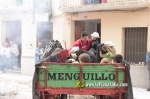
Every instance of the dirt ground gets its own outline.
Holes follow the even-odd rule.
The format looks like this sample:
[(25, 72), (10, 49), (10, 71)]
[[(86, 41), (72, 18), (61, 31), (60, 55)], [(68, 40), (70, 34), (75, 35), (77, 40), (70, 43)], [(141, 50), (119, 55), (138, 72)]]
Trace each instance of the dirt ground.
[[(0, 76), (0, 99), (32, 99), (32, 76), (27, 76), (19, 74), (13, 73), (1, 73)], [(77, 95), (70, 95), (70, 99), (94, 99), (94, 97), (93, 96)], [(68, 99), (69, 99), (69, 95), (68, 94)]]
[(10, 73), (1, 73), (0, 76), (0, 99), (32, 99), (32, 76), (26, 76), (18, 74)]

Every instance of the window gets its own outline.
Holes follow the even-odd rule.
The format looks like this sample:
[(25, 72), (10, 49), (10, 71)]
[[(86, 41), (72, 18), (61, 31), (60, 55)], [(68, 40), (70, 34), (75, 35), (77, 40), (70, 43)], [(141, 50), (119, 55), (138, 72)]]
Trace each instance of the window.
[(146, 27), (141, 27), (137, 28), (125, 28), (125, 51), (124, 56), (125, 54), (125, 60), (127, 60), (129, 62), (136, 63), (141, 62), (145, 62), (145, 57), (147, 50), (147, 36), (148, 28)]
[(100, 4), (101, 2), (101, 0), (84, 0), (84, 4), (87, 5), (96, 4)]

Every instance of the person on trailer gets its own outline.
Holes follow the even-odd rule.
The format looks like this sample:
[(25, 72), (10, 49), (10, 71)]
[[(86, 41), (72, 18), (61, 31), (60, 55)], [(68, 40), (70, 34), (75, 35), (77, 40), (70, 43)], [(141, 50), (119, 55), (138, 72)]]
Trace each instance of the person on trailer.
[(79, 50), (88, 51), (89, 51), (89, 50), (91, 47), (92, 40), (88, 38), (88, 33), (87, 32), (83, 32), (82, 34), (81, 32), (81, 38), (79, 39), (74, 43), (72, 48), (69, 49), (69, 56), (71, 53), (71, 51), (73, 47), (80, 47), (79, 48)]
[(90, 63), (91, 61), (89, 54), (85, 53), (84, 53), (80, 55), (78, 59), (79, 59), (79, 63)]
[(127, 81), (128, 87), (127, 94), (128, 92), (127, 99), (133, 99), (133, 94), (132, 83), (130, 73), (130, 64), (129, 66), (128, 62), (124, 61), (122, 55), (121, 54), (117, 54), (112, 57), (113, 63), (121, 63), (125, 64), (125, 69), (126, 67), (125, 72), (126, 70), (126, 75), (127, 79), (126, 77)]
[(96, 55), (97, 53), (97, 49), (99, 48), (97, 48), (100, 43), (99, 40), (100, 38), (99, 33), (95, 32), (94, 31), (91, 35), (92, 43), (91, 42), (91, 47), (89, 51), (90, 53)]
[(89, 62), (94, 63), (96, 63), (96, 59), (95, 55), (94, 55), (87, 51), (79, 50), (79, 47), (73, 47), (71, 50), (71, 54), (67, 57), (67, 61), (65, 62), (69, 63), (73, 63), (75, 61), (79, 61), (79, 56), (84, 53), (88, 54), (90, 57), (91, 61)]
[(112, 57), (112, 62), (115, 63), (122, 63), (123, 62), (123, 58), (121, 54), (117, 54)]
[(108, 63), (112, 63), (109, 58), (103, 58), (100, 63), (101, 64)]
[(98, 64), (99, 63), (100, 63), (103, 58), (109, 58), (115, 55), (116, 53), (116, 49), (115, 51), (114, 44), (110, 41), (108, 41), (104, 43), (99, 46), (98, 45), (98, 50), (96, 51), (98, 51), (96, 56)]

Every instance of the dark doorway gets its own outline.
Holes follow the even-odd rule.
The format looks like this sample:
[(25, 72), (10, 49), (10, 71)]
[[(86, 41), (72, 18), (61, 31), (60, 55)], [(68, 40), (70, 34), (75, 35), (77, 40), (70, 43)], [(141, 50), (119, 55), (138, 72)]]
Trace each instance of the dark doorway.
[(49, 22), (39, 22), (37, 25), (37, 45), (39, 41), (40, 42), (41, 42), (43, 46), (43, 48), (45, 48), (48, 41), (53, 39), (53, 24)]
[(99, 41), (101, 44), (101, 23), (97, 23), (97, 32), (98, 32), (100, 37)]
[[(91, 38), (91, 34), (94, 32), (98, 32), (101, 38), (101, 25), (100, 20), (82, 20), (80, 21), (75, 21), (75, 41), (79, 39), (80, 39), (81, 35), (82, 32), (85, 31), (88, 33), (89, 37), (90, 38)], [(101, 42), (101, 39), (98, 40)]]
[(81, 21), (75, 21), (75, 41), (79, 39), (80, 39), (81, 35), (82, 32), (85, 31), (85, 22)]
[(10, 43), (8, 42), (12, 41), (18, 45), (19, 51), (19, 55), (18, 58), (19, 56), (18, 65), (19, 69), (21, 66), (21, 60), (22, 46), (22, 36), (21, 38), (22, 34), (22, 24), (20, 20), (15, 20), (17, 21), (5, 21), (6, 23), (6, 42)]

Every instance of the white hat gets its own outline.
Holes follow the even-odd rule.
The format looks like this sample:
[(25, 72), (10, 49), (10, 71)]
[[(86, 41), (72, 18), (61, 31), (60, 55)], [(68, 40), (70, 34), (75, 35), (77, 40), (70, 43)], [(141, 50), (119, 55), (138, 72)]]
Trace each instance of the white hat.
[(71, 50), (72, 53), (74, 53), (79, 50), (79, 47), (77, 45), (75, 48), (74, 46)]
[(94, 31), (91, 35), (91, 36), (96, 38), (100, 38), (99, 35), (99, 33), (95, 32)]
[(110, 42), (112, 41), (108, 41), (103, 44), (105, 44), (109, 46), (114, 46), (114, 43)]

